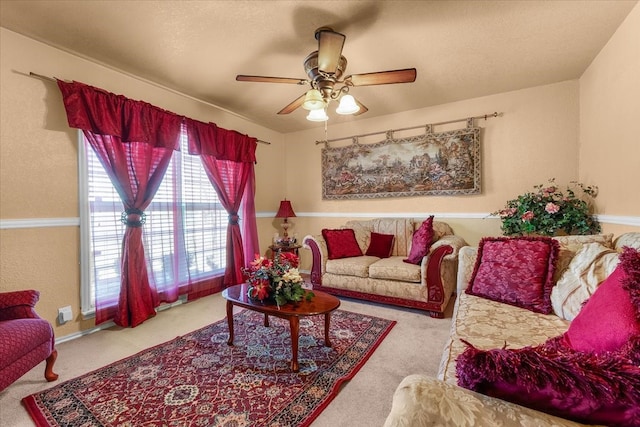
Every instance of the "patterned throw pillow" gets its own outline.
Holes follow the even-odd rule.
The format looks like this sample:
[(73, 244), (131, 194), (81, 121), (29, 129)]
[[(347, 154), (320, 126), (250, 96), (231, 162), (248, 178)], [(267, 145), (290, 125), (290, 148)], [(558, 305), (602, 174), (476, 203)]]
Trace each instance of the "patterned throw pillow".
[(351, 257), (362, 256), (362, 252), (356, 240), (354, 230), (352, 229), (322, 229), (322, 235), (326, 243), (327, 243), (328, 257), (331, 260)]
[(433, 227), (433, 216), (430, 216), (422, 223), (418, 230), (413, 234), (410, 252), (407, 258), (402, 261), (413, 264), (421, 264), (423, 257), (427, 255), (432, 244), (434, 232)]
[(554, 283), (552, 279), (559, 247), (556, 241), (547, 237), (524, 237), (516, 238), (497, 237), (482, 239), (479, 245), (475, 268), (466, 292), (473, 295), (516, 306), (544, 314), (552, 313), (552, 307), (550, 299), (551, 291)]
[(373, 232), (371, 234), (370, 242), (365, 255), (369, 256), (373, 256), (381, 258), (386, 258), (390, 257), (392, 252), (395, 236), (390, 234), (384, 234)]

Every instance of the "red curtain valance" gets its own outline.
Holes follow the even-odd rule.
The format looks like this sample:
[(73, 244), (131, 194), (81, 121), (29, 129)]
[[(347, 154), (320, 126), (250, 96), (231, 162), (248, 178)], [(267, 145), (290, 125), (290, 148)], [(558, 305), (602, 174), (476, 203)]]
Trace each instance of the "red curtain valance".
[(257, 139), (240, 133), (236, 131), (223, 129), (212, 123), (205, 123), (193, 119), (185, 118), (189, 143), (189, 154), (206, 155), (211, 156), (219, 160), (225, 160), (246, 163), (256, 163), (256, 158), (255, 154), (257, 146)]
[(58, 86), (63, 96), (63, 100), (67, 115), (69, 126), (92, 132), (99, 135), (108, 135), (117, 137), (123, 142), (142, 142), (151, 144), (155, 147), (171, 148), (179, 151), (180, 129), (183, 117), (141, 101), (137, 101), (77, 82), (66, 82), (58, 80)]

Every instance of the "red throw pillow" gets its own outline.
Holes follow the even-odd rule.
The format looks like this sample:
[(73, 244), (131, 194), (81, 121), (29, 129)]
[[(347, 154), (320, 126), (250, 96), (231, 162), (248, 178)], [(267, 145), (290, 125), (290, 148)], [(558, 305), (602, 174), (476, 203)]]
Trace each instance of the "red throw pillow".
[(421, 264), (423, 257), (427, 255), (432, 244), (434, 234), (433, 225), (433, 215), (428, 217), (414, 233), (412, 238), (412, 242), (410, 252), (407, 258), (402, 261), (414, 264)]
[(483, 238), (480, 242), (475, 266), (471, 281), (466, 291), (467, 293), (541, 313), (548, 314), (552, 312), (552, 306), (550, 298), (552, 288), (554, 284), (553, 275), (559, 250), (559, 243), (550, 237), (524, 237), (516, 238), (497, 237), (493, 238)]
[(351, 257), (362, 256), (362, 252), (355, 237), (355, 233), (353, 229), (322, 229), (322, 236), (327, 244), (328, 256), (329, 260)]
[(369, 256), (373, 256), (381, 258), (386, 258), (390, 257), (393, 247), (395, 236), (390, 234), (384, 234), (372, 232), (369, 246), (365, 254), (365, 255)]
[[(634, 337), (640, 337), (640, 252), (630, 248), (626, 248), (620, 258), (620, 262), (616, 269), (595, 291), (572, 322), (564, 336), (565, 344), (577, 351), (599, 354), (620, 350)], [(635, 305), (633, 298), (635, 294)]]

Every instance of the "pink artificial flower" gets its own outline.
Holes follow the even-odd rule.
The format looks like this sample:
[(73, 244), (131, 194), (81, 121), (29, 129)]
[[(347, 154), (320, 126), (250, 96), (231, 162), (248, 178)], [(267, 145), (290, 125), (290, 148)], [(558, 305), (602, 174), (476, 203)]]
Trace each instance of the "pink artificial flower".
[(507, 217), (513, 216), (517, 211), (517, 209), (515, 208), (506, 208), (508, 209), (504, 209), (499, 212), (500, 217), (504, 218)]
[(548, 202), (545, 207), (545, 211), (550, 214), (552, 214), (557, 213), (560, 209), (561, 208), (557, 205), (551, 202)]
[(550, 186), (552, 187), (549, 187), (545, 189), (544, 188), (544, 192), (549, 194), (553, 193), (558, 189), (554, 186)]
[(535, 215), (534, 214), (532, 211), (527, 211), (521, 216), (522, 221), (529, 221), (533, 219)]

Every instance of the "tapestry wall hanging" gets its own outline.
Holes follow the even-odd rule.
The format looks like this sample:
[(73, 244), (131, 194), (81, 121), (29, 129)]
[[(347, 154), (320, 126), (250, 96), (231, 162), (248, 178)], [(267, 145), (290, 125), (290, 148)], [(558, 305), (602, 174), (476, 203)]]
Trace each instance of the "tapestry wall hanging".
[(361, 199), (434, 195), (462, 195), (479, 194), (481, 189), (480, 152), (480, 128), (469, 126), (463, 129), (433, 133), (431, 126), (427, 126), (426, 134), (396, 139), (389, 132), (386, 139), (378, 143), (366, 144), (355, 143), (342, 147), (325, 147), (322, 151), (322, 189), (323, 199)]

